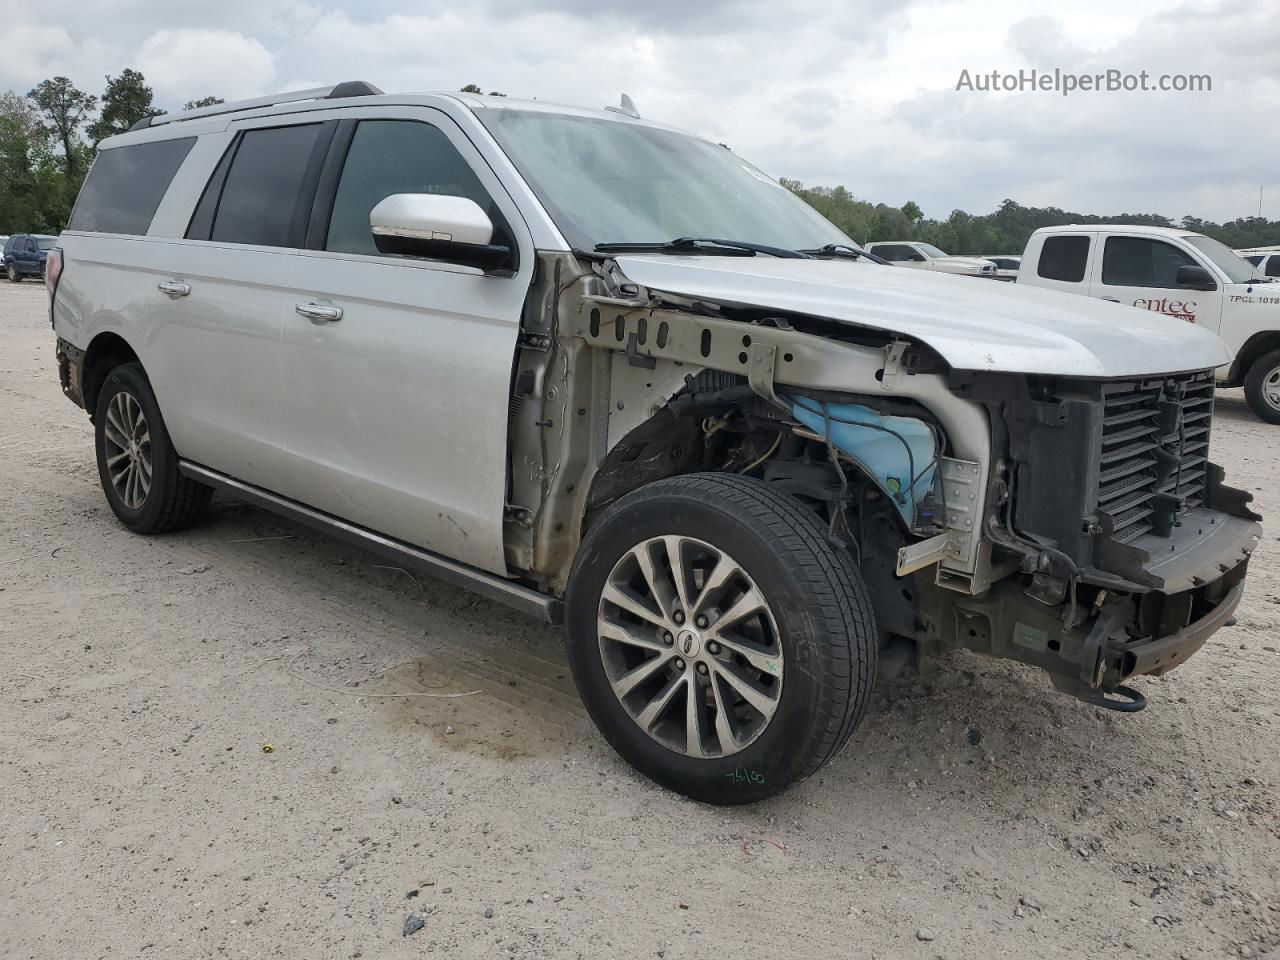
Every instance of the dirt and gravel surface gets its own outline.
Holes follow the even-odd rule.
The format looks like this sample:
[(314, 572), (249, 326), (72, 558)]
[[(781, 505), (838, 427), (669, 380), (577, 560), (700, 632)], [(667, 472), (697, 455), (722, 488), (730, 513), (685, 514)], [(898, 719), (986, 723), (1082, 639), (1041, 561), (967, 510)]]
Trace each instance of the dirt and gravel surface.
[[(1240, 620), (1168, 679), (1138, 681), (1153, 705), (1135, 717), (1102, 712), (1055, 694), (1039, 673), (961, 653), (878, 690), (875, 705), (846, 750), (809, 783), (755, 808), (710, 809), (669, 794), (629, 771), (594, 732), (576, 698), (558, 632), (221, 496), (208, 521), (190, 533), (146, 539), (117, 525), (98, 488), (89, 420), (60, 395), (42, 287), (0, 285), (0, 956), (7, 958), (706, 957), (1212, 957), (1280, 953), (1280, 837), (1278, 833), (1280, 552), (1270, 534), (1256, 558)], [(1255, 421), (1236, 390), (1220, 397), (1213, 452), (1268, 516), (1280, 516), (1276, 469), (1280, 430)]]

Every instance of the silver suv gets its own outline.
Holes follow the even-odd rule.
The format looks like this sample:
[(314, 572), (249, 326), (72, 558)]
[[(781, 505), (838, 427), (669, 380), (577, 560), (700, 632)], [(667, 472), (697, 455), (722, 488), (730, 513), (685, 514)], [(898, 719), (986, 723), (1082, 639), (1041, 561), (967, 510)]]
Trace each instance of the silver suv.
[(390, 96), (358, 83), (157, 117), (103, 143), (47, 272), (63, 390), (93, 417), (101, 483), (113, 511), (129, 529), (151, 535), (191, 525), (219, 489), (567, 627), (571, 669), (590, 714), (618, 753), (655, 780), (703, 801), (738, 804), (770, 795), (813, 773), (843, 745), (863, 715), (876, 678), (958, 646), (1043, 668), (1060, 690), (1101, 706), (1134, 710), (1145, 702), (1125, 680), (1174, 668), (1233, 615), (1260, 529), (1247, 501), (1207, 459), (1215, 368), (1229, 358), (1216, 335), (1105, 302), (881, 266), (800, 200), (724, 147), (639, 118), (629, 102), (605, 112), (456, 94)]

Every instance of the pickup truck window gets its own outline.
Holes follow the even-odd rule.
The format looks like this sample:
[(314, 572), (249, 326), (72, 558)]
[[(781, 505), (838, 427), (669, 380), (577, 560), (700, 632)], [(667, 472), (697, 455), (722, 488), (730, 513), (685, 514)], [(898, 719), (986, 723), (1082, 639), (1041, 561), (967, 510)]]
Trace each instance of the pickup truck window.
[(1238, 255), (1224, 244), (1210, 237), (1200, 235), (1198, 236), (1186, 236), (1181, 238), (1209, 259), (1223, 272), (1231, 283), (1247, 283), (1254, 275), (1254, 271), (1244, 264)]
[(147, 233), (152, 219), (174, 176), (196, 141), (193, 136), (145, 143), (102, 150), (94, 161), (78, 199), (68, 226), (70, 230), (100, 232), (142, 236)]
[(1280, 254), (1270, 256), (1265, 269), (1265, 276), (1270, 277), (1280, 277)]
[(920, 252), (931, 258), (946, 258), (950, 256), (940, 249), (930, 244), (924, 243), (918, 243), (916, 246)]
[(1084, 280), (1090, 244), (1089, 236), (1053, 235), (1045, 238), (1037, 268), (1038, 277), (1064, 282), (1077, 283)]
[(1197, 264), (1190, 256), (1169, 243), (1148, 238), (1116, 236), (1107, 238), (1104, 249), (1102, 281), (1104, 285), (1177, 289), (1176, 274), (1179, 267)]
[(423, 193), (467, 197), (487, 211), (500, 232), (500, 217), (488, 194), (466, 161), (439, 129), (424, 122), (405, 120), (366, 120), (358, 124), (349, 148), (335, 197), (325, 250), (385, 257), (376, 248), (370, 228), (370, 210), (383, 199), (397, 193)]
[(589, 250), (604, 242), (661, 242), (684, 236), (728, 238), (794, 250), (852, 243), (851, 239), (785, 188), (724, 147), (688, 135), (640, 123), (516, 109), (489, 109), (476, 111), (574, 247)]

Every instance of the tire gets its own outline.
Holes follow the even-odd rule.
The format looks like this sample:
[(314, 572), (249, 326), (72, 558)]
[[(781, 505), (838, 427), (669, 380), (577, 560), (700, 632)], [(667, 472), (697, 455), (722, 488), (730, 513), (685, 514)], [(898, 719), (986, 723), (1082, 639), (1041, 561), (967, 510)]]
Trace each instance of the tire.
[[(139, 534), (154, 534), (184, 529), (197, 521), (208, 506), (212, 490), (178, 472), (178, 456), (173, 447), (152, 390), (140, 363), (127, 363), (112, 369), (98, 394), (95, 417), (95, 443), (99, 473), (104, 493), (114, 513), (125, 526)], [(127, 470), (132, 478), (121, 480)]]
[[(607, 741), (631, 765), (656, 782), (699, 801), (729, 805), (761, 801), (810, 776), (841, 749), (864, 714), (877, 672), (878, 635), (865, 589), (849, 555), (831, 544), (821, 521), (795, 500), (757, 479), (721, 474), (694, 474), (656, 482), (622, 497), (593, 524), (578, 550), (566, 598), (569, 657), (574, 679), (587, 710)], [(672, 545), (680, 568), (688, 571), (683, 605), (673, 578)], [(749, 609), (754, 587), (765, 606), (739, 619), (732, 611)], [(693, 700), (696, 735), (690, 735), (690, 689), (698, 691)], [(642, 564), (646, 556), (654, 577), (650, 580)], [(645, 616), (633, 612), (639, 596)], [(721, 587), (722, 569), (733, 575)]]
[[(1275, 350), (1257, 359), (1251, 366), (1245, 379), (1244, 386), (1247, 401), (1254, 414), (1270, 424), (1280, 424), (1280, 350)], [(1269, 393), (1277, 398), (1275, 402), (1268, 399)]]
[(21, 282), (22, 278), (16, 267), (15, 263), (11, 262), (6, 265), (6, 274), (9, 281), (13, 283), (17, 283)]

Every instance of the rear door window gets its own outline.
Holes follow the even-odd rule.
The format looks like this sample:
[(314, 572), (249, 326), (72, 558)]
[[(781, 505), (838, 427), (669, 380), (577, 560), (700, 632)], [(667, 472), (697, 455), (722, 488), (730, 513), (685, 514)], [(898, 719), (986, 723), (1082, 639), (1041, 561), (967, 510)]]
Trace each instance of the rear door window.
[(250, 130), (243, 132), (215, 171), (194, 214), (186, 236), (192, 239), (208, 239), (218, 242), (280, 247), (302, 247), (323, 151), (317, 149), (323, 124), (313, 124)]
[(1268, 258), (1264, 274), (1268, 277), (1280, 277), (1280, 254), (1275, 254)]
[(1177, 289), (1176, 274), (1180, 266), (1197, 265), (1190, 256), (1171, 244), (1147, 237), (1108, 237), (1104, 248), (1102, 284), (1113, 286), (1147, 287)]
[(1062, 282), (1077, 283), (1084, 281), (1089, 251), (1090, 237), (1082, 235), (1053, 235), (1045, 238), (1037, 268), (1038, 277)]
[(177, 171), (195, 143), (197, 138), (189, 137), (149, 142), (102, 150), (94, 161), (77, 201), (68, 226), (70, 230), (145, 236), (157, 209)]

